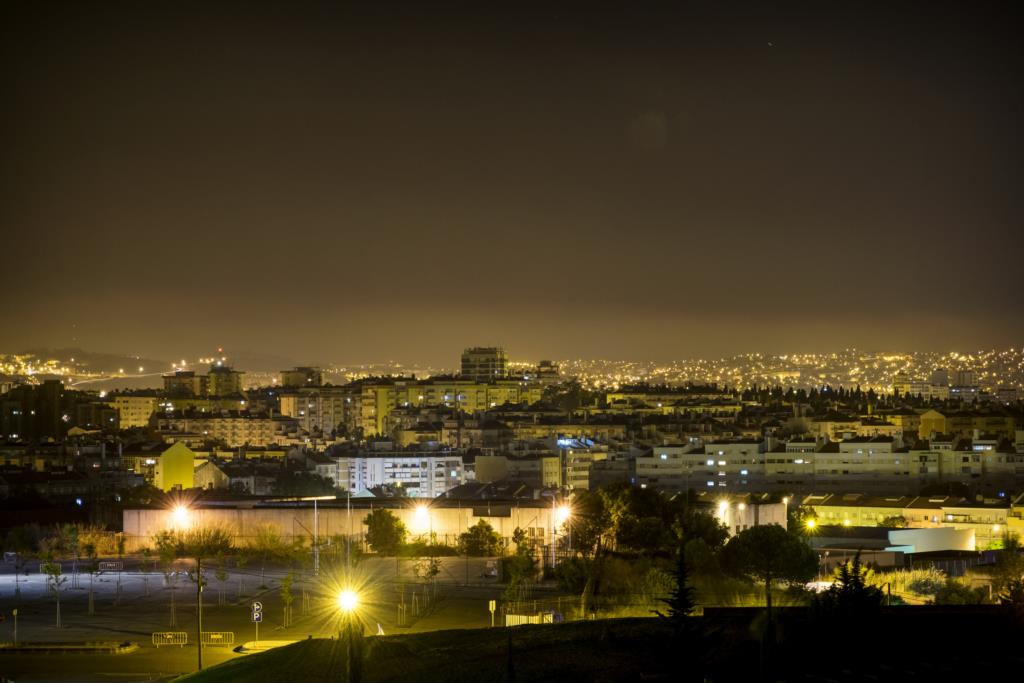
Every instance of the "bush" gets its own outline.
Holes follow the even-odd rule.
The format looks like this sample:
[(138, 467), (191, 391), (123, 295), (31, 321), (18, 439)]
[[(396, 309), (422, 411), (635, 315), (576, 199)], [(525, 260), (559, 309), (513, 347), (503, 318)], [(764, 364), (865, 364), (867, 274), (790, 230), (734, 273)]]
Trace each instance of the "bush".
[(934, 605), (977, 605), (986, 603), (988, 591), (983, 587), (972, 588), (957, 580), (948, 579), (935, 596)]
[(398, 554), (403, 557), (441, 557), (454, 556), (458, 554), (458, 549), (451, 546), (440, 544), (431, 544), (424, 541), (414, 541), (402, 544)]
[(884, 590), (888, 588), (893, 594), (908, 593), (918, 596), (923, 599), (933, 598), (946, 582), (946, 575), (940, 570), (930, 567), (925, 569), (899, 570), (885, 573), (872, 571), (868, 573), (866, 580), (868, 584)]
[(703, 538), (694, 538), (685, 543), (683, 551), (688, 570), (695, 575), (715, 576), (721, 573), (717, 555)]
[(912, 581), (907, 584), (907, 589), (914, 594), (925, 596), (934, 596), (940, 592), (946, 582), (941, 578), (935, 577), (922, 577)]
[(563, 561), (554, 568), (554, 576), (560, 589), (571, 594), (577, 595), (582, 593), (593, 570), (593, 560), (586, 558), (571, 558)]

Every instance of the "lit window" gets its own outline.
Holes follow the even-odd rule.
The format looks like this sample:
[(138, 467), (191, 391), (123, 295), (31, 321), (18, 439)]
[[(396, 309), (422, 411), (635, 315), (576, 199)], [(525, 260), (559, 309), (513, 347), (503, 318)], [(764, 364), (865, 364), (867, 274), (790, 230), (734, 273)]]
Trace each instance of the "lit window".
[(667, 460), (667, 454), (661, 454), (660, 457), (663, 460)]
[(710, 459), (706, 461), (706, 465), (709, 466), (714, 466), (715, 462), (714, 460), (710, 460)]

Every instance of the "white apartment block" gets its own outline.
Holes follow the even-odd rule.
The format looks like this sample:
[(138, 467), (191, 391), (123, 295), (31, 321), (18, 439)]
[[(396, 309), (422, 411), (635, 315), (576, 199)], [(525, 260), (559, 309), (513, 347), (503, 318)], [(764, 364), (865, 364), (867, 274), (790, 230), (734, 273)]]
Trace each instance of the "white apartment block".
[(387, 452), (344, 457), (338, 460), (348, 461), (340, 467), (348, 470), (349, 491), (356, 493), (378, 486), (392, 486), (404, 488), (410, 497), (433, 498), (464, 482), (462, 457), (458, 454), (441, 452)]

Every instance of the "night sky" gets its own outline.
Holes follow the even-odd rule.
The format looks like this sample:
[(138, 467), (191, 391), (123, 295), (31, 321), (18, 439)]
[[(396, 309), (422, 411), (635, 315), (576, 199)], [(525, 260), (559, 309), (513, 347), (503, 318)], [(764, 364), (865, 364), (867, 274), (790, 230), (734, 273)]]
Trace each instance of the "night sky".
[(0, 222), (0, 353), (30, 346), (72, 346), (170, 359), (225, 348), (282, 354), (297, 361), (397, 360), (452, 364), (466, 344), (504, 344), (514, 359), (581, 357), (660, 359), (845, 348), (958, 350), (1024, 343), (1021, 173), (1022, 63), (1011, 3), (740, 3), (722, 1), (658, 6), (626, 1), (561, 11), (549, 3), (288, 4), (210, 8), (208, 3), (4, 3), (0, 23), (3, 89)]

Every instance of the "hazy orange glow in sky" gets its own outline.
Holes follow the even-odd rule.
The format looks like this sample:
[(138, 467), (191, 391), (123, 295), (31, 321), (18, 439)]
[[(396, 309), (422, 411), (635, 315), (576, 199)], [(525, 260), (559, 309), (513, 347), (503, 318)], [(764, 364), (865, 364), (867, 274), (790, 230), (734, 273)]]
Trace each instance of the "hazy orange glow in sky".
[(371, 3), (359, 11), (325, 2), (213, 8), (207, 3), (5, 3), (0, 21), (4, 97), (0, 211), (0, 352), (31, 346), (72, 346), (166, 358), (206, 353), (221, 345), (312, 361), (394, 359), (448, 364), (465, 344), (504, 344), (515, 357), (674, 358), (843, 348), (944, 349), (1020, 344), (1024, 328), (1020, 279), (1021, 60), (1011, 17), (970, 3), (929, 3), (895, 10), (892, 3), (788, 3), (785, 13), (758, 3), (621, 4), (616, 10), (495, 9), (492, 4)]

